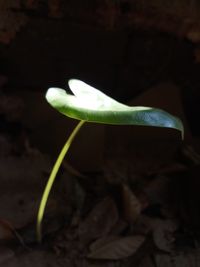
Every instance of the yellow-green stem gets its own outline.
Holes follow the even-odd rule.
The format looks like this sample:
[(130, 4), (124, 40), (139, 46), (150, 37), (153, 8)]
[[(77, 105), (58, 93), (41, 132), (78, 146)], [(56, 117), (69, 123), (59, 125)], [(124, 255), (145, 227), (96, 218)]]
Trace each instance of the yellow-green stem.
[(86, 121), (80, 121), (75, 128), (69, 137), (67, 141), (63, 147), (55, 163), (50, 175), (43, 194), (41, 200), (38, 212), (37, 221), (37, 227), (36, 231), (38, 242), (41, 242), (42, 238), (42, 222), (44, 214), (44, 212), (51, 189), (54, 182), (59, 169), (62, 162), (66, 154), (70, 147), (72, 142), (79, 131), (81, 127), (84, 123)]

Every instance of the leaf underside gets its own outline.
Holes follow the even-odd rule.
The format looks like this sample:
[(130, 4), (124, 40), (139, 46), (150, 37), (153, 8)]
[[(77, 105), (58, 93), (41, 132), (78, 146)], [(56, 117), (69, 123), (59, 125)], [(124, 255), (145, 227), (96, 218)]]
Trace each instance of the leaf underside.
[(65, 115), (72, 118), (89, 122), (101, 123), (105, 124), (126, 125), (131, 125), (152, 126), (159, 127), (172, 128), (180, 131), (183, 138), (184, 131), (182, 121), (178, 118), (174, 116), (163, 110), (155, 108), (150, 107), (130, 106), (120, 103), (109, 97), (100, 91), (92, 87), (81, 81), (77, 80), (70, 80), (69, 83), (70, 88), (75, 95), (69, 94), (64, 90), (59, 88), (51, 88), (47, 91), (46, 98), (50, 105), (51, 105), (60, 112)]

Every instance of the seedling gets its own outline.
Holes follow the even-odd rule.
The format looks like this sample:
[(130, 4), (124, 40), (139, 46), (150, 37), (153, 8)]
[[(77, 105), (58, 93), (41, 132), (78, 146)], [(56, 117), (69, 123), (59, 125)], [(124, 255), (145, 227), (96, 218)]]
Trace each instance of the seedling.
[(98, 90), (88, 85), (82, 81), (74, 79), (69, 80), (69, 86), (74, 95), (68, 94), (65, 90), (57, 88), (49, 88), (46, 94), (46, 98), (50, 105), (66, 116), (79, 120), (79, 122), (71, 134), (61, 151), (55, 163), (42, 196), (38, 213), (37, 222), (37, 236), (39, 243), (42, 238), (42, 231), (41, 227), (45, 209), (50, 192), (58, 171), (63, 160), (75, 137), (84, 123), (87, 122), (91, 122), (107, 124), (124, 125), (134, 125), (151, 126), (168, 128), (172, 128), (180, 131), (183, 139), (184, 132), (183, 125), (180, 119), (168, 113), (163, 110), (150, 107), (136, 106), (132, 107), (132, 106), (125, 105), (115, 100)]

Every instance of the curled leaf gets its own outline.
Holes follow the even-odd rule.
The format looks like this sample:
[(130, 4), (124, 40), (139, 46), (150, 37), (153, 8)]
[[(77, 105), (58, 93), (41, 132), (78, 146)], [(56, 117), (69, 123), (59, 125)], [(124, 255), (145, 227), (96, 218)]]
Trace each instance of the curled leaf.
[(168, 113), (163, 110), (150, 107), (136, 106), (132, 107), (121, 103), (115, 100), (98, 90), (79, 80), (73, 79), (69, 81), (69, 86), (74, 95), (68, 94), (65, 90), (57, 88), (51, 88), (47, 91), (46, 98), (49, 103), (56, 109), (63, 114), (69, 117), (80, 120), (91, 122), (110, 124), (123, 125), (135, 125), (150, 126), (172, 128), (181, 131), (183, 138), (183, 131), (184, 133), (183, 125), (180, 119)]

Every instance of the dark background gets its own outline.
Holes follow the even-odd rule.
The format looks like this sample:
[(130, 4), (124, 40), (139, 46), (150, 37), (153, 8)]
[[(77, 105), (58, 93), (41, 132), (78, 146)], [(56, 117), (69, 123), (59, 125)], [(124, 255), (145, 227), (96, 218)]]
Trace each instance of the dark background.
[(162, 1), (139, 1), (135, 0), (103, 1), (71, 1), (53, 0), (45, 1), (39, 0), (25, 1), (5, 1), (1, 0), (0, 9), (1, 22), (0, 27), (0, 73), (6, 80), (4, 87), (5, 92), (32, 91), (45, 92), (48, 87), (57, 86), (66, 88), (67, 80), (72, 77), (81, 79), (109, 94), (117, 99), (125, 102), (132, 99), (152, 87), (163, 82), (170, 82), (180, 88), (185, 112), (194, 135), (199, 135), (199, 128), (196, 122), (198, 111), (200, 78), (199, 71), (199, 52), (200, 28), (198, 20), (199, 8), (197, 1), (171, 1), (170, 3)]

